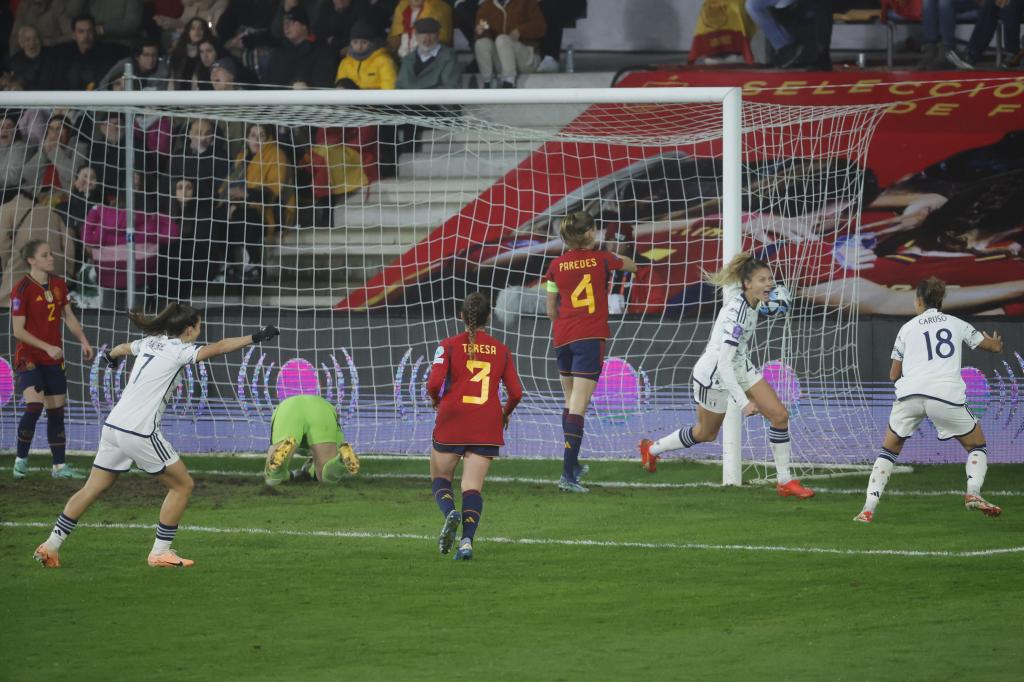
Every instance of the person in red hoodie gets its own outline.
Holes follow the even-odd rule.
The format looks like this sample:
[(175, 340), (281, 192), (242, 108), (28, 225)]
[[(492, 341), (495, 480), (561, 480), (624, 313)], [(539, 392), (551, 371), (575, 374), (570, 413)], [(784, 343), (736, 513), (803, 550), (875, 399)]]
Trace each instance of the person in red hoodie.
[[(462, 536), (454, 559), (467, 560), (473, 557), (473, 542), (483, 508), (482, 486), (491, 462), (504, 444), (503, 429), (507, 428), (510, 416), (522, 397), (523, 391), (510, 351), (504, 344), (483, 331), (490, 318), (490, 301), (482, 294), (474, 291), (464, 300), (461, 315), (467, 331), (442, 341), (436, 350), (428, 381), (427, 390), (437, 411), (430, 462), (430, 473), (434, 498), (445, 520), (439, 538), (439, 552), (446, 555), (452, 548), (458, 528), (462, 524)], [(461, 513), (455, 507), (451, 483), (459, 459), (463, 460)], [(502, 407), (498, 393), (499, 381), (504, 383), (508, 398)]]

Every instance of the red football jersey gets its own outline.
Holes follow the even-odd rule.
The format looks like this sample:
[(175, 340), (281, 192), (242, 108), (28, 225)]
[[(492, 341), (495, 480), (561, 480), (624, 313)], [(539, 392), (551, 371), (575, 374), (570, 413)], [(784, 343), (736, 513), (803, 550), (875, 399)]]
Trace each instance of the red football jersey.
[[(62, 311), (68, 302), (68, 291), (66, 283), (58, 276), (49, 276), (47, 288), (40, 284), (29, 275), (25, 275), (14, 287), (11, 294), (11, 315), (25, 317), (25, 329), (35, 337), (51, 345), (62, 347)], [(18, 340), (15, 352), (15, 367), (21, 367), (25, 363), (33, 363), (39, 365), (60, 365), (64, 359), (53, 360), (42, 350)]]
[(553, 261), (544, 277), (544, 283), (554, 283), (560, 296), (559, 314), (553, 325), (554, 347), (558, 347), (584, 339), (607, 339), (610, 335), (608, 320), (608, 284), (611, 271), (623, 269), (623, 262), (619, 257), (609, 252), (584, 249), (575, 249), (567, 252)]
[(503, 431), (503, 411), (498, 394), (499, 381), (505, 384), (508, 400), (504, 408), (504, 414), (510, 414), (522, 397), (522, 387), (509, 350), (504, 344), (482, 331), (476, 331), (474, 347), (470, 348), (468, 331), (441, 341), (435, 353), (428, 381), (428, 391), (435, 400), (440, 399), (433, 436), (434, 441), (448, 445), (504, 445)]

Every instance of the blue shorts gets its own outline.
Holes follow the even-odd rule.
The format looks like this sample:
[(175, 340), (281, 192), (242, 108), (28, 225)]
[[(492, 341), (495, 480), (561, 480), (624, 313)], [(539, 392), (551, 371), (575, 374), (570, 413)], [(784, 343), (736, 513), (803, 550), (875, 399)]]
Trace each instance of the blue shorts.
[(439, 452), (455, 454), (459, 456), (465, 456), (466, 452), (471, 452), (480, 456), (490, 458), (494, 458), (499, 456), (500, 450), (499, 446), (489, 445), (452, 445), (444, 444), (432, 441), (433, 448)]
[(67, 381), (63, 363), (52, 365), (31, 365), (33, 368), (23, 370), (18, 373), (19, 385), (22, 391), (31, 388), (44, 393), (45, 396), (62, 395), (67, 394)]
[(560, 376), (578, 377), (597, 381), (601, 375), (605, 350), (605, 339), (585, 339), (567, 344), (556, 348), (556, 360)]

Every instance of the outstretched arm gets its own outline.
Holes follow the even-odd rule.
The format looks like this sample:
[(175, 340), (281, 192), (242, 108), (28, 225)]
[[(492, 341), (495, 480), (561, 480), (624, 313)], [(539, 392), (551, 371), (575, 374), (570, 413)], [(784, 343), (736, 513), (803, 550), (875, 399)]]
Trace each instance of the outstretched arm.
[(274, 325), (268, 325), (263, 329), (251, 335), (240, 337), (226, 338), (211, 344), (201, 347), (197, 354), (196, 363), (214, 357), (233, 352), (252, 344), (262, 343), (279, 335), (280, 331)]

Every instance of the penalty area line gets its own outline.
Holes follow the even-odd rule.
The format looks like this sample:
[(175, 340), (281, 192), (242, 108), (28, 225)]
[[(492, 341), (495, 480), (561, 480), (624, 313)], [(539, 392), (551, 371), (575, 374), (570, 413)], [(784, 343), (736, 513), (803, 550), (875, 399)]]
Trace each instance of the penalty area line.
[[(659, 550), (805, 554), (841, 556), (888, 556), (906, 558), (971, 558), (1024, 553), (1024, 546), (963, 551), (879, 549), (853, 549), (772, 545), (636, 542), (608, 540), (580, 539), (485, 537), (481, 538), (483, 544), (489, 543), (515, 545), (556, 546)], [(344, 539), (411, 540), (435, 543), (436, 536), (408, 533), (343, 530), (278, 530), (262, 528), (240, 528), (182, 525), (181, 530), (208, 534)], [(125, 523), (79, 523), (77, 527), (104, 530), (153, 530), (155, 526), (147, 524)], [(14, 528), (50, 528), (51, 524), (39, 522), (0, 521), (0, 526)]]

